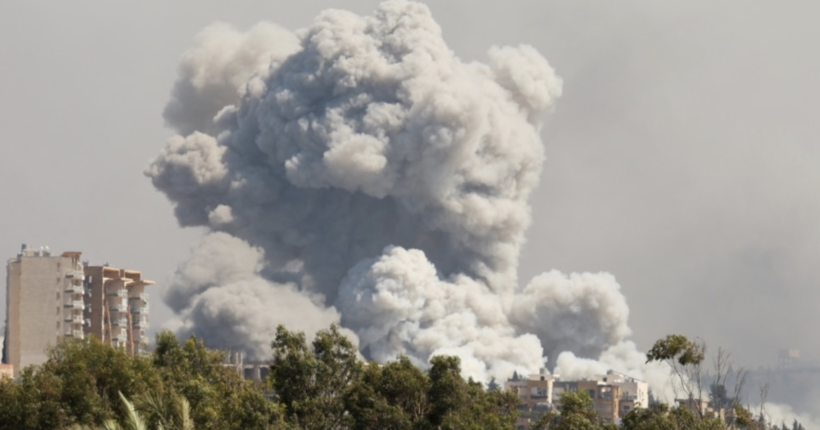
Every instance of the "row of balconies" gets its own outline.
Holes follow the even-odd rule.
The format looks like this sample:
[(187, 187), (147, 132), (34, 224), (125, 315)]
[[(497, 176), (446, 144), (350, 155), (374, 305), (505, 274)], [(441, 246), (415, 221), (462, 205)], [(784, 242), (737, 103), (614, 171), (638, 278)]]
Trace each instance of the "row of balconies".
[[(90, 303), (85, 303), (84, 300), (76, 300), (72, 298), (69, 298), (64, 301), (64, 307), (72, 309), (82, 309), (86, 312), (90, 312), (92, 307)], [(112, 312), (119, 312), (123, 313), (129, 311), (129, 306), (124, 296), (121, 300), (110, 300), (108, 304), (109, 310)], [(136, 314), (145, 314), (149, 312), (149, 305), (147, 303), (143, 306), (130, 306), (130, 312)]]
[(147, 304), (150, 297), (149, 293), (141, 293), (133, 295), (128, 296), (128, 291), (124, 289), (113, 289), (107, 291), (106, 296), (109, 297), (119, 297), (126, 298), (129, 300), (141, 300)]
[[(148, 320), (147, 316), (143, 315), (144, 316), (133, 318), (131, 324), (134, 326), (140, 326), (148, 324)], [(119, 317), (121, 318), (111, 319), (112, 325), (118, 325), (127, 326), (127, 317)]]

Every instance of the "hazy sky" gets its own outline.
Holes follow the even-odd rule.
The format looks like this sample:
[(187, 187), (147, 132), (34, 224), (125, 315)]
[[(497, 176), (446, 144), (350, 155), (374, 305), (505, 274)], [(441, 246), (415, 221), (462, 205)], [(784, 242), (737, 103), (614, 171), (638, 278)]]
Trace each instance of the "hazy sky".
[[(777, 348), (795, 347), (811, 358), (820, 355), (816, 332), (820, 294), (817, 258), (820, 254), (820, 125), (815, 104), (820, 98), (820, 56), (817, 52), (819, 3), (808, 1), (689, 1), (685, 2), (564, 0), (500, 2), (428, 1), (452, 49), (464, 59), (482, 59), (491, 44), (533, 44), (564, 78), (564, 93), (543, 132), (548, 158), (540, 185), (533, 197), (534, 218), (520, 268), (522, 281), (553, 267), (565, 271), (609, 271), (617, 277), (629, 302), (634, 339), (642, 349), (672, 331), (704, 338), (710, 345), (723, 345), (750, 366), (774, 362)], [(260, 1), (90, 2), (27, 2), (0, 3), (0, 181), (4, 184), (0, 236), (0, 255), (13, 258), (22, 243), (50, 246), (53, 251), (80, 250), (93, 263), (138, 269), (158, 283), (152, 303), (152, 331), (159, 329), (171, 313), (158, 299), (165, 283), (201, 233), (178, 228), (170, 205), (141, 173), (171, 134), (160, 118), (181, 56), (199, 30), (217, 20), (245, 29), (264, 19), (294, 30), (307, 25), (317, 12), (330, 6), (367, 14), (377, 1), (264, 2)], [(5, 313), (5, 295), (1, 295), (0, 315)]]

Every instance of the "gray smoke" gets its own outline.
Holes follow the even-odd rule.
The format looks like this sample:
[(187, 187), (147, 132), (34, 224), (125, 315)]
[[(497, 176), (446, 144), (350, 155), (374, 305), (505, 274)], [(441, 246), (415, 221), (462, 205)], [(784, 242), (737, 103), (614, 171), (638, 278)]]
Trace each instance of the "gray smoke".
[(290, 322), (299, 321), (299, 328), (312, 334), (339, 321), (339, 314), (332, 308), (326, 308), (321, 303), (321, 298), (314, 298), (299, 291), (295, 284), (276, 282), (264, 278), (260, 272), (265, 266), (264, 252), (260, 249), (251, 247), (244, 240), (219, 232), (209, 234), (192, 251), (191, 258), (179, 266), (164, 301), (180, 316), (171, 324), (183, 336), (195, 334), (220, 347), (243, 350), (253, 357), (264, 357), (270, 354), (270, 342), (274, 338), (277, 326), (284, 321)]
[(518, 258), (530, 220), (528, 197), (538, 182), (545, 155), (539, 133), (542, 118), (561, 94), (561, 82), (545, 59), (530, 46), (492, 47), (485, 63), (461, 61), (447, 46), (426, 5), (402, 1), (382, 2), (371, 18), (337, 10), (323, 11), (308, 28), (292, 33), (270, 24), (260, 24), (244, 35), (222, 24), (208, 28), (198, 37), (196, 47), (186, 53), (164, 117), (177, 134), (145, 172), (173, 204), (181, 226), (205, 226), (213, 232), (181, 267), (165, 300), (180, 316), (180, 330), (196, 333), (212, 344), (246, 349), (256, 358), (266, 358), (276, 323), (311, 332), (336, 320), (357, 335), (361, 351), (370, 358), (385, 361), (403, 352), (422, 365), (435, 353), (461, 356), (466, 374), (482, 379), (541, 368), (546, 357), (598, 358), (617, 349), (629, 348), (628, 306), (615, 279), (611, 275), (544, 273), (520, 289), (517, 278)]

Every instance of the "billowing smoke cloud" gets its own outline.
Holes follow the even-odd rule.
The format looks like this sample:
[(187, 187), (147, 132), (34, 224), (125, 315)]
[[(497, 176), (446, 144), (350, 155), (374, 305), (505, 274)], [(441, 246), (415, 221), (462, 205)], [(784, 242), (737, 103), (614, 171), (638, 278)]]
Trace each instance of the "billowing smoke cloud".
[(164, 117), (178, 133), (146, 171), (156, 187), (170, 197), (182, 226), (205, 226), (213, 232), (181, 267), (166, 300), (180, 314), (182, 330), (197, 333), (213, 344), (244, 348), (257, 358), (265, 358), (277, 322), (309, 332), (336, 320), (357, 335), (363, 355), (383, 361), (404, 353), (422, 365), (434, 354), (460, 355), (467, 374), (480, 378), (509, 376), (513, 370), (532, 371), (543, 365), (544, 358), (567, 352), (557, 363), (563, 370), (585, 358), (630, 356), (617, 362), (639, 372), (643, 362), (629, 341), (628, 306), (612, 275), (544, 273), (521, 288), (516, 277), (519, 254), (530, 219), (528, 197), (538, 182), (545, 154), (540, 137), (541, 119), (561, 94), (561, 82), (545, 59), (531, 47), (492, 47), (485, 63), (462, 61), (448, 48), (426, 5), (393, 0), (380, 5), (372, 18), (335, 10), (322, 12), (309, 27), (294, 33), (263, 23), (243, 35), (221, 24), (205, 30), (185, 57)]
[(244, 351), (253, 357), (264, 357), (270, 353), (270, 343), (275, 335), (277, 325), (284, 321), (299, 321), (299, 328), (311, 334), (339, 321), (339, 314), (332, 308), (323, 307), (320, 298), (314, 298), (299, 291), (295, 284), (273, 282), (262, 277), (260, 272), (264, 267), (264, 254), (262, 250), (249, 246), (245, 241), (223, 233), (212, 233), (193, 249), (191, 258), (179, 267), (164, 301), (181, 317), (171, 323), (182, 336), (194, 334), (223, 347)]

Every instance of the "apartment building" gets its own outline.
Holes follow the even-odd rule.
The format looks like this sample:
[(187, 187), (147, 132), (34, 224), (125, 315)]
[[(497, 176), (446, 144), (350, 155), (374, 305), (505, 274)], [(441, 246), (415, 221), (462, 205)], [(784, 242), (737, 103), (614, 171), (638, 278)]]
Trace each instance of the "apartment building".
[(147, 332), (149, 325), (149, 293), (145, 293), (145, 287), (155, 283), (152, 281), (143, 279), (139, 271), (121, 269), (109, 266), (90, 266), (84, 268), (86, 291), (84, 314), (87, 321), (86, 333), (91, 334), (109, 345), (126, 348), (130, 353), (144, 353), (148, 341)]
[(519, 397), (521, 406), (530, 409), (535, 407), (540, 404), (547, 404), (552, 403), (553, 387), (556, 376), (549, 373), (547, 369), (542, 368), (538, 374), (532, 374), (525, 377), (521, 377), (516, 374), (505, 383), (505, 388), (514, 393)]
[(60, 255), (52, 255), (47, 247), (33, 249), (24, 245), (16, 258), (9, 260), (7, 265), (6, 312), (6, 327), (3, 362), (11, 365), (16, 375), (25, 366), (42, 363), (46, 360), (46, 351), (49, 346), (53, 346), (59, 337), (84, 337), (83, 324), (83, 274), (79, 252), (66, 252)]
[(582, 390), (588, 393), (600, 420), (607, 422), (618, 423), (622, 417), (632, 409), (648, 407), (649, 394), (648, 383), (611, 371), (606, 374), (580, 380), (561, 380), (559, 375), (551, 375), (543, 368), (540, 373), (523, 378), (515, 376), (505, 383), (505, 388), (516, 394), (520, 398), (519, 411), (519, 419), (516, 425), (517, 429), (526, 429), (542, 414), (547, 411), (560, 408), (560, 401), (563, 394)]
[(647, 408), (649, 401), (649, 389), (647, 383), (625, 375), (611, 371), (604, 375), (596, 375), (591, 378), (575, 381), (559, 381), (554, 384), (554, 399), (556, 405), (560, 405), (560, 397), (565, 392), (575, 392), (581, 390), (586, 391), (592, 400), (598, 416), (602, 421), (616, 423), (628, 412), (636, 408)]
[(541, 368), (538, 374), (531, 374), (527, 376), (521, 376), (516, 373), (504, 383), (505, 389), (512, 392), (518, 396), (519, 400), (519, 413), (516, 424), (516, 429), (527, 429), (531, 425), (533, 421), (552, 408), (553, 385), (557, 375), (551, 375), (546, 368)]
[(83, 339), (92, 334), (111, 345), (122, 346), (135, 353), (144, 351), (146, 341), (145, 334), (148, 322), (148, 295), (144, 293), (144, 287), (154, 282), (141, 279), (140, 271), (122, 270), (105, 266), (84, 267), (80, 252), (65, 252), (59, 255), (52, 255), (48, 247), (33, 248), (23, 245), (20, 254), (7, 262), (6, 295), (6, 330), (3, 345), (2, 363), (10, 366), (15, 376), (26, 366), (41, 364), (47, 359), (46, 350), (62, 338)]

